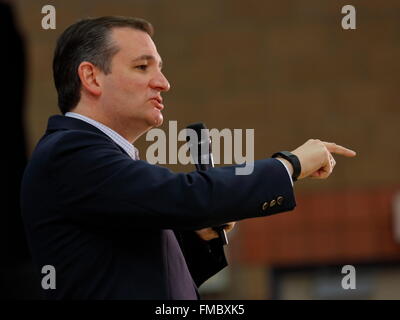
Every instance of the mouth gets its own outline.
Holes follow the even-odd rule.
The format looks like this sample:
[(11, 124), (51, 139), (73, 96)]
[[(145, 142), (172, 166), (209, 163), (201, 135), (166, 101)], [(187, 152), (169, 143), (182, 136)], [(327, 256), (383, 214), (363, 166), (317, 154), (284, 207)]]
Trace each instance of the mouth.
[(158, 109), (160, 111), (164, 109), (164, 105), (162, 103), (162, 98), (160, 97), (156, 97), (152, 98), (148, 101), (151, 101), (157, 110)]

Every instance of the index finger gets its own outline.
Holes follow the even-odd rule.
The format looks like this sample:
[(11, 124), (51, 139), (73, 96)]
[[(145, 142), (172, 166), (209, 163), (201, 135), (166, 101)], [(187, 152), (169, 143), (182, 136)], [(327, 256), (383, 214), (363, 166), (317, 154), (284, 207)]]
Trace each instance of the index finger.
[(336, 144), (334, 143), (327, 142), (323, 142), (328, 150), (329, 152), (342, 155), (348, 157), (352, 157), (356, 156), (356, 152), (352, 150)]

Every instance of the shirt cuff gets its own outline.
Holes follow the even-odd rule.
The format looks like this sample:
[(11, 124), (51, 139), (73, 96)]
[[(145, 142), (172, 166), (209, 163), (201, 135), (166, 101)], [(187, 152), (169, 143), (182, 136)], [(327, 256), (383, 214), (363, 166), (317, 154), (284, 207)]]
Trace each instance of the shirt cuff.
[(292, 186), (293, 186), (293, 180), (289, 170), (286, 165), (282, 160), (283, 159), (275, 158), (278, 160), (282, 163), (287, 171), (288, 175), (289, 175)]

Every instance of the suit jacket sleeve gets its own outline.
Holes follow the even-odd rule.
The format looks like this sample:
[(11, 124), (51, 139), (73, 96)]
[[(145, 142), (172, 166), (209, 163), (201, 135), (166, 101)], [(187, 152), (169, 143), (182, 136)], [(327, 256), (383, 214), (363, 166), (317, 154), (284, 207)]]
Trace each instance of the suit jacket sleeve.
[[(54, 212), (66, 216), (72, 221), (107, 227), (124, 228), (150, 228), (184, 230), (194, 230), (248, 218), (264, 216), (291, 210), (296, 206), (290, 179), (285, 168), (279, 160), (269, 159), (254, 161), (254, 171), (249, 175), (235, 175), (235, 166), (213, 168), (204, 172), (175, 173), (166, 168), (150, 164), (144, 161), (133, 161), (105, 136), (87, 131), (72, 130), (56, 132), (44, 138), (32, 156), (30, 164), (33, 168), (46, 168), (46, 170), (26, 170), (22, 205), (27, 206), (36, 199), (46, 199), (46, 206), (53, 207)], [(31, 186), (30, 179), (34, 182), (49, 179), (55, 192), (44, 195), (40, 185)], [(263, 202), (275, 199), (281, 195), (285, 201), (263, 211)]]

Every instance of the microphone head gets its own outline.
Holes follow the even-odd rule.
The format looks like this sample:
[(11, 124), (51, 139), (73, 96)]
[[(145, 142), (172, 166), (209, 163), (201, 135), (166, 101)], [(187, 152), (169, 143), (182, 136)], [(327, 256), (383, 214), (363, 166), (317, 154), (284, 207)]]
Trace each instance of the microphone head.
[[(202, 129), (207, 129), (204, 123), (198, 122), (199, 123), (194, 123), (187, 126), (187, 129), (191, 129), (194, 130), (198, 138), (198, 141), (200, 141), (202, 136)], [(186, 135), (186, 140), (189, 141), (190, 139), (190, 135)]]

